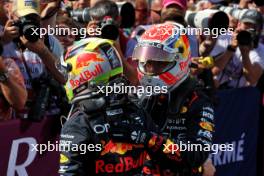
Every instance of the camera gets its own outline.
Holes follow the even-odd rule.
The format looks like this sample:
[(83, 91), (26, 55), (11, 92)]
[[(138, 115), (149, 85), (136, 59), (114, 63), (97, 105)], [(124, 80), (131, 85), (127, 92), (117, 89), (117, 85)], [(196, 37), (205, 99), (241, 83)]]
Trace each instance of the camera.
[(199, 11), (200, 12), (187, 11), (185, 16), (185, 20), (190, 26), (198, 28), (203, 28), (201, 29), (207, 28), (211, 29), (216, 28), (220, 29), (223, 28), (227, 29), (229, 25), (229, 19), (226, 13), (219, 10), (211, 9), (205, 9), (207, 10)]
[(238, 20), (240, 20), (244, 14), (249, 10), (247, 9), (242, 9), (230, 7), (222, 6), (218, 9), (226, 13), (227, 14), (228, 14)]
[(252, 29), (240, 31), (237, 36), (237, 40), (239, 45), (246, 46), (254, 46), (254, 48), (257, 48), (259, 40), (259, 38), (255, 29), (252, 28)]
[(92, 20), (91, 19), (89, 12), (90, 9), (89, 8), (85, 8), (85, 9), (72, 10), (68, 10), (68, 12), (69, 16), (73, 18), (74, 20), (79, 22), (82, 23), (87, 23)]
[[(135, 10), (133, 5), (129, 2), (123, 1), (125, 2), (116, 2), (116, 3), (118, 7), (119, 14), (122, 18), (121, 17), (121, 22), (120, 27), (123, 28), (128, 28), (133, 27), (135, 20)], [(76, 21), (80, 22), (81, 23), (87, 23), (92, 20), (89, 12), (90, 10), (90, 8), (79, 9), (73, 10), (73, 9), (69, 7), (65, 7), (65, 9), (70, 17), (71, 17)]]
[(118, 26), (117, 26), (112, 18), (108, 16), (107, 16), (100, 22), (99, 26), (101, 29), (101, 37), (105, 39), (115, 40), (117, 39), (119, 35), (119, 31)]
[[(19, 28), (19, 32), (20, 36), (24, 36), (27, 40), (31, 42), (35, 42), (40, 38), (39, 33), (40, 23), (35, 21), (37, 20), (33, 18), (32, 19), (32, 15), (35, 15), (33, 14), (25, 16), (18, 18), (20, 19), (13, 23), (13, 25)], [(37, 34), (35, 34), (35, 31), (37, 31)]]
[[(118, 38), (119, 34), (118, 26), (111, 17), (107, 16), (105, 16), (102, 21), (99, 22), (98, 27), (101, 28), (101, 37), (106, 39), (115, 40)], [(89, 13), (90, 9), (88, 8), (86, 8), (82, 10), (72, 10), (68, 11), (68, 14), (76, 21), (82, 23), (89, 23), (87, 22), (91, 21), (91, 17)]]

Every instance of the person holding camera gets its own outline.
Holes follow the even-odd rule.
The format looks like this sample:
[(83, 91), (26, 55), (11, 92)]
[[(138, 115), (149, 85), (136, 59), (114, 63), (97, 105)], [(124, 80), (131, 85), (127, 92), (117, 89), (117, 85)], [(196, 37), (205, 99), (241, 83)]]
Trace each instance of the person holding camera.
[[(80, 176), (93, 175), (120, 175), (139, 176), (142, 170), (144, 164), (147, 159), (147, 152), (144, 146), (140, 143), (146, 140), (144, 133), (134, 134), (130, 141), (124, 142), (120, 141), (114, 142), (111, 130), (116, 123), (121, 123), (127, 127), (120, 129), (116, 129), (117, 131), (131, 129), (135, 130), (143, 127), (155, 132), (155, 125), (152, 126), (150, 119), (143, 110), (133, 101), (130, 98), (126, 92), (113, 92), (114, 86), (121, 88), (128, 85), (127, 81), (124, 74), (122, 60), (117, 50), (114, 46), (113, 41), (99, 38), (84, 39), (77, 43), (67, 52), (65, 60), (68, 65), (72, 68), (68, 73), (68, 80), (65, 87), (69, 101), (71, 101), (72, 107), (67, 119), (62, 128), (60, 139), (61, 148), (60, 161), (60, 167), (59, 172), (60, 176), (69, 176), (76, 175)], [(125, 138), (130, 137), (130, 133), (126, 133)], [(81, 147), (86, 150), (81, 152)]]
[(26, 2), (17, 0), (13, 2), (12, 14), (13, 26), (17, 28), (19, 36), (13, 40), (14, 41), (22, 53), (22, 58), (16, 61), (19, 66), (24, 78), (29, 95), (25, 109), (17, 113), (18, 118), (29, 119), (35, 121), (39, 121), (46, 115), (54, 116), (60, 114), (61, 109), (58, 107), (61, 101), (55, 97), (63, 96), (63, 89), (62, 85), (65, 83), (65, 79), (61, 71), (56, 67), (56, 63), (60, 63), (60, 59), (63, 55), (63, 49), (58, 40), (53, 36), (40, 34), (40, 29), (50, 26), (56, 26), (53, 23), (56, 16), (57, 8), (57, 1), (48, 1), (50, 2), (43, 1), (39, 2), (35, 0), (29, 0)]
[(261, 14), (255, 10), (248, 10), (241, 18), (238, 24), (238, 28), (233, 34), (230, 42), (222, 40), (217, 43), (211, 52), (218, 55), (215, 60), (215, 66), (211, 69), (215, 77), (217, 87), (224, 88), (235, 88), (249, 86), (255, 86), (262, 74), (264, 69), (264, 52), (263, 54), (264, 47), (259, 40), (263, 24), (263, 19)]
[(21, 55), (15, 47), (14, 43), (11, 43), (13, 39), (18, 36), (18, 32), (17, 28), (12, 26), (12, 21), (8, 20), (5, 11), (4, 7), (4, 3), (0, 0), (0, 90), (0, 121), (9, 119), (14, 118), (14, 112), (23, 109), (25, 105), (27, 98), (27, 93), (23, 77), (19, 69), (19, 68), (14, 59)]

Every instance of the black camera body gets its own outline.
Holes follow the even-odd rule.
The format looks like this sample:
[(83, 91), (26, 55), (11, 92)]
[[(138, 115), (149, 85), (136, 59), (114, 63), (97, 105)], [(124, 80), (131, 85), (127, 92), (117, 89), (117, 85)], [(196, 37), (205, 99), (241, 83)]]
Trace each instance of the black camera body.
[[(65, 90), (62, 85), (52, 78), (50, 74), (44, 72), (41, 76), (32, 80), (32, 86), (33, 88), (36, 92), (35, 100), (33, 101), (28, 114), (28, 120), (32, 121), (37, 122), (41, 121), (45, 116), (45, 114), (47, 110), (51, 103), (55, 103), (60, 110), (61, 114), (65, 115), (68, 113), (69, 109), (69, 105), (66, 96), (65, 97), (66, 93)], [(54, 96), (58, 97), (55, 99), (51, 98)]]
[(259, 36), (256, 30), (254, 29), (250, 29), (248, 30), (244, 30), (239, 32), (237, 36), (238, 44), (244, 46), (254, 46), (254, 48), (257, 48), (258, 46), (259, 40)]
[[(106, 12), (105, 11), (103, 16), (103, 14), (98, 15), (101, 17), (95, 18), (100, 21), (98, 25), (101, 29), (101, 33), (103, 33), (99, 37), (112, 40), (116, 40), (118, 38), (119, 34), (119, 27), (124, 28), (130, 28), (134, 26), (135, 18), (135, 10), (133, 5), (129, 2), (124, 1), (126, 2), (116, 2), (118, 13), (121, 17), (121, 24), (116, 24), (118, 23), (114, 19), (110, 17), (110, 13)], [(66, 7), (65, 9), (70, 17), (71, 17), (76, 21), (80, 22), (81, 23), (87, 23), (92, 20), (92, 16), (93, 18), (95, 13), (96, 15), (98, 11), (99, 10), (95, 7), (91, 8), (87, 8), (74, 10)], [(107, 7), (111, 9), (110, 7), (106, 6)]]
[[(98, 36), (106, 39), (115, 40), (118, 38), (119, 34), (118, 26), (111, 17), (107, 16), (103, 18), (103, 20), (99, 22), (98, 27), (101, 28), (101, 36)], [(89, 23), (87, 22), (91, 21), (91, 17), (89, 13), (90, 8), (84, 8), (86, 9), (78, 10), (69, 10), (68, 13), (75, 21), (82, 23)]]
[(111, 17), (107, 16), (100, 22), (99, 26), (101, 29), (101, 37), (105, 39), (116, 40), (118, 38), (119, 34), (119, 30), (117, 24), (116, 25), (114, 21)]
[[(19, 28), (19, 32), (20, 36), (24, 36), (27, 40), (31, 42), (35, 42), (40, 38), (39, 33), (40, 23), (35, 21), (35, 19), (30, 16), (33, 14), (25, 16), (18, 18), (20, 19), (13, 23), (13, 25)], [(37, 34), (35, 34), (35, 31), (37, 31)]]

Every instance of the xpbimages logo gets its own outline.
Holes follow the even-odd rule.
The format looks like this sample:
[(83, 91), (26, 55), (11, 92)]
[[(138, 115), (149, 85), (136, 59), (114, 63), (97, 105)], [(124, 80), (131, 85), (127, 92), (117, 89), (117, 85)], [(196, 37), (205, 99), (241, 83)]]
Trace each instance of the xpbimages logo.
[(32, 34), (30, 34), (36, 36), (40, 36), (40, 38), (42, 38), (47, 35), (65, 36), (80, 36), (81, 39), (87, 38), (89, 36), (99, 36), (102, 34), (101, 29), (102, 28), (74, 28), (64, 27), (56, 25), (55, 27), (48, 25), (47, 28), (32, 28)]
[(109, 96), (111, 94), (136, 94), (139, 96), (146, 95), (144, 96), (149, 96), (159, 94), (164, 94), (168, 93), (168, 87), (166, 86), (128, 86), (123, 83), (119, 84), (114, 83), (114, 85), (108, 86), (97, 86), (98, 90), (97, 93), (101, 93), (107, 95), (105, 96)]
[(45, 153), (46, 152), (51, 152), (55, 151), (60, 152), (78, 152), (81, 154), (86, 154), (87, 152), (96, 151), (101, 151), (102, 149), (102, 145), (100, 144), (75, 144), (69, 141), (61, 140), (60, 142), (56, 141), (57, 142), (53, 143), (49, 141), (48, 142), (47, 144), (31, 144), (31, 152), (35, 151), (40, 153), (41, 154)]
[(234, 148), (233, 144), (211, 144), (213, 145), (207, 144), (196, 144), (192, 143), (189, 141), (186, 143), (182, 143), (184, 142), (180, 141), (179, 144), (171, 143), (167, 144), (163, 144), (164, 149), (163, 150), (164, 153), (169, 153), (173, 154), (184, 151), (200, 151), (211, 152), (212, 154), (216, 154), (221, 151), (233, 151), (234, 149)]

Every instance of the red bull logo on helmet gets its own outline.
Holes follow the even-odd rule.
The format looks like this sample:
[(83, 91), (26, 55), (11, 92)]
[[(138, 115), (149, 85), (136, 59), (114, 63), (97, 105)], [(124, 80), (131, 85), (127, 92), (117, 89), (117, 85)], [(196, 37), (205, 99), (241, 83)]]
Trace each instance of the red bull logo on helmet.
[(77, 58), (76, 63), (76, 69), (79, 69), (80, 68), (89, 66), (90, 63), (95, 62), (104, 62), (104, 59), (102, 58), (98, 58), (96, 53), (84, 53), (80, 54)]
[(174, 35), (176, 26), (169, 24), (163, 24), (161, 25), (157, 25), (148, 30), (142, 35), (141, 40), (155, 40), (162, 43), (163, 42), (167, 40), (173, 35)]
[(73, 79), (69, 80), (69, 82), (73, 89), (86, 82), (99, 75), (103, 73), (103, 70), (100, 64), (96, 64), (98, 65), (95, 65), (95, 69), (92, 71), (87, 70), (81, 73), (80, 74), (78, 78), (77, 79)]

